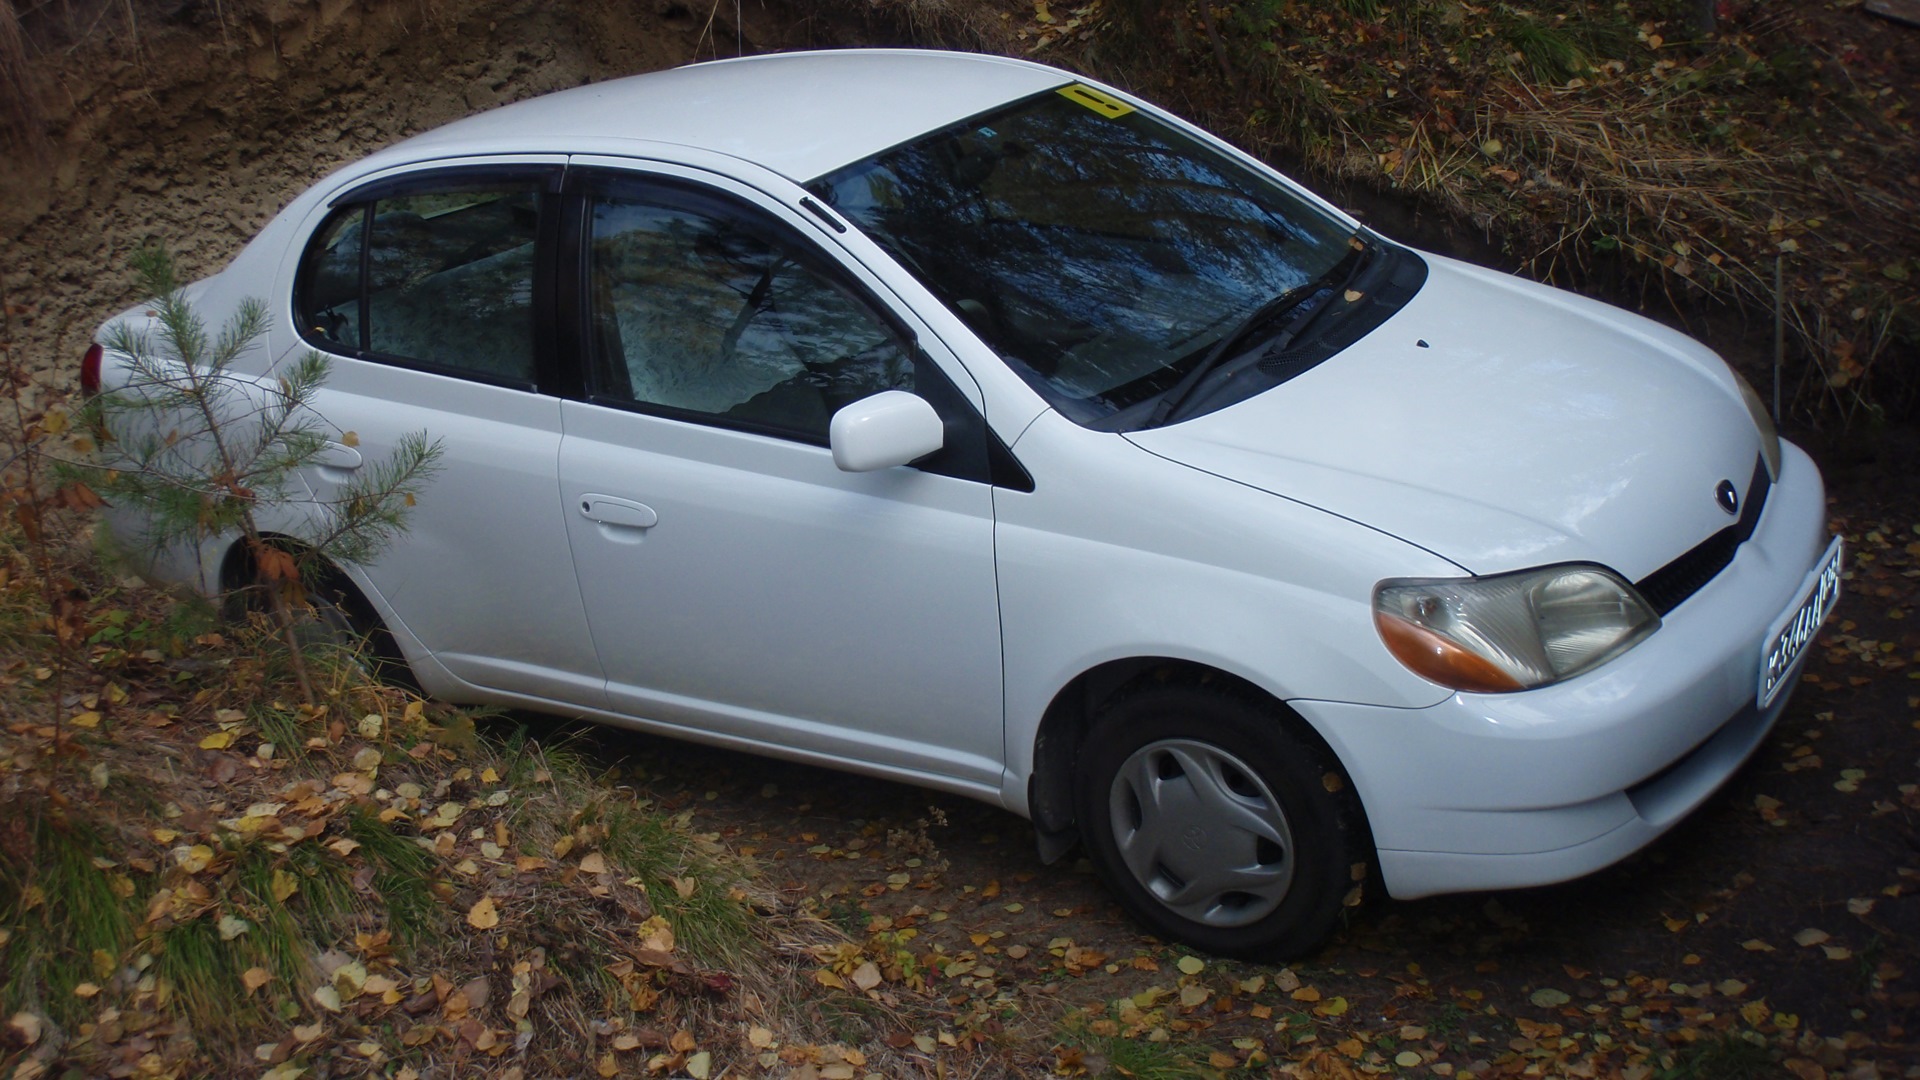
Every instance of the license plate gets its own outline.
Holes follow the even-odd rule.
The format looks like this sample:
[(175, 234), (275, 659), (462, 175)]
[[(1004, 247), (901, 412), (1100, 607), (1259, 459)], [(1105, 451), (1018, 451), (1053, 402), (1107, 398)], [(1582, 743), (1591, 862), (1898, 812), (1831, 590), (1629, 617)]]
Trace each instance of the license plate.
[(1810, 585), (1800, 599), (1772, 629), (1763, 643), (1758, 700), (1760, 708), (1768, 706), (1786, 684), (1797, 660), (1811, 644), (1818, 630), (1837, 602), (1840, 593), (1842, 542), (1837, 536), (1826, 551)]

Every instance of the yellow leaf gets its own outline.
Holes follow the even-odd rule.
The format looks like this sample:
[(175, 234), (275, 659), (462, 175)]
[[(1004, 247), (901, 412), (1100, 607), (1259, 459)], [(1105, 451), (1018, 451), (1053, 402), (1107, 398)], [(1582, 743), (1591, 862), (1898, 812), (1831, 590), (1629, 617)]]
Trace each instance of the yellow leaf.
[(499, 917), (493, 898), (484, 896), (471, 907), (467, 915), (467, 922), (475, 928), (484, 930), (493, 928), (499, 924)]
[(73, 990), (74, 996), (82, 998), (92, 998), (100, 993), (100, 987), (91, 982), (82, 982), (75, 986)]
[(242, 982), (250, 995), (271, 981), (272, 976), (265, 968), (256, 966), (248, 969), (242, 976)]
[(1176, 963), (1176, 967), (1183, 973), (1189, 975), (1199, 975), (1205, 968), (1205, 962), (1197, 957), (1187, 955), (1179, 958)]
[(655, 914), (640, 924), (638, 931), (642, 939), (641, 944), (643, 948), (666, 952), (674, 951), (675, 937), (670, 925), (663, 916)]
[(219, 935), (223, 941), (231, 941), (250, 930), (250, 925), (246, 920), (227, 914), (220, 917), (217, 924), (217, 928)]
[(607, 867), (603, 855), (596, 851), (588, 854), (581, 859), (579, 865), (582, 872), (590, 874), (599, 874), (607, 872)]
[(201, 739), (198, 744), (201, 749), (214, 750), (227, 748), (232, 742), (233, 736), (231, 732), (222, 731), (210, 734)]
[(351, 448), (357, 447), (360, 443), (359, 437), (355, 431), (346, 431), (341, 434), (339, 441), (343, 446)]
[(96, 728), (101, 720), (101, 714), (97, 711), (90, 710), (76, 715), (70, 721), (73, 725), (83, 728)]
[(309, 1044), (319, 1039), (324, 1033), (324, 1025), (320, 1022), (316, 1022), (310, 1025), (296, 1025), (291, 1032), (296, 1041), (303, 1045)]
[(847, 989), (847, 985), (841, 977), (828, 969), (820, 969), (815, 972), (813, 977), (815, 981), (824, 986), (837, 989)]
[(1344, 997), (1336, 996), (1315, 1007), (1313, 1011), (1318, 1015), (1334, 1017), (1342, 1015), (1348, 1011), (1348, 1002)]
[(207, 868), (214, 859), (214, 851), (208, 845), (194, 845), (190, 847), (179, 847), (174, 849), (173, 854), (176, 862), (189, 874), (198, 874)]

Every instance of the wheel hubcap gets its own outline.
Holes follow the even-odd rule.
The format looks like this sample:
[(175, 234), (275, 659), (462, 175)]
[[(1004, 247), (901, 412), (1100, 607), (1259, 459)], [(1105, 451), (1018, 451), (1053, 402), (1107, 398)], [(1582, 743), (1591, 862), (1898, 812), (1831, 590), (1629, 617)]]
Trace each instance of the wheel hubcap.
[(1141, 747), (1122, 764), (1111, 785), (1109, 802), (1112, 833), (1123, 860), (1137, 881), (1170, 910), (1186, 919), (1212, 926), (1233, 927), (1255, 922), (1275, 910), (1288, 893), (1294, 871), (1294, 844), (1286, 817), (1268, 785), (1237, 757), (1209, 743), (1172, 738)]

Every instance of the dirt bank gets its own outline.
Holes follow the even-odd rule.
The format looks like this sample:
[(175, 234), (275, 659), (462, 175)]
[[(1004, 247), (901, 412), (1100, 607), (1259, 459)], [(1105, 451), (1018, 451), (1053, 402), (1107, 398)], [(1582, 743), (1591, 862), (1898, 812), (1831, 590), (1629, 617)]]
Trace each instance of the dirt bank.
[(19, 358), (58, 387), (70, 382), (92, 326), (131, 297), (126, 257), (143, 243), (165, 242), (191, 277), (218, 268), (287, 201), (325, 172), (392, 141), (489, 107), (575, 85), (724, 55), (814, 43), (822, 33), (817, 19), (780, 7), (756, 3), (699, 10), (674, 0), (553, 4), (524, 0), (322, 0), (316, 4), (276, 0), (221, 19), (213, 6), (184, 3), (170, 21), (148, 16), (135, 33), (99, 31), (62, 66), (42, 68), (39, 97), (47, 114), (42, 147), (10, 150), (0, 165), (0, 281)]

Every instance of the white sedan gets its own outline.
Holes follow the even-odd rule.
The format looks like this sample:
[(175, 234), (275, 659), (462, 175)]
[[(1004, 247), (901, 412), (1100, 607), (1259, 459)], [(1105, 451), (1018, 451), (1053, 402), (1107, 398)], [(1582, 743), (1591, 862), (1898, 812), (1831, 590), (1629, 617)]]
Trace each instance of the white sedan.
[[(370, 564), (337, 566), (338, 588), (435, 697), (561, 713), (958, 792), (1032, 818), (1048, 860), (1082, 844), (1120, 901), (1152, 932), (1216, 953), (1275, 957), (1315, 948), (1372, 873), (1394, 897), (1551, 883), (1602, 868), (1652, 841), (1726, 781), (1780, 717), (1809, 640), (1837, 596), (1839, 561), (1815, 464), (1776, 435), (1756, 395), (1708, 348), (1649, 321), (1586, 299), (1393, 243), (1244, 153), (1124, 92), (1033, 63), (976, 55), (870, 50), (715, 62), (570, 90), (465, 119), (376, 153), (298, 196), (224, 271), (190, 290), (210, 324), (259, 295), (271, 315), (264, 343), (235, 367), (264, 382), (312, 349), (333, 359), (317, 411), (358, 438), (333, 446), (304, 481), (323, 498), (410, 432), (427, 429), (445, 453), (403, 539)], [(157, 553), (156, 572), (215, 591), (247, 580), (247, 555), (231, 535)], [(95, 350), (88, 375), (113, 387), (125, 360)], [(292, 543), (314, 526), (290, 506), (271, 524)]]

